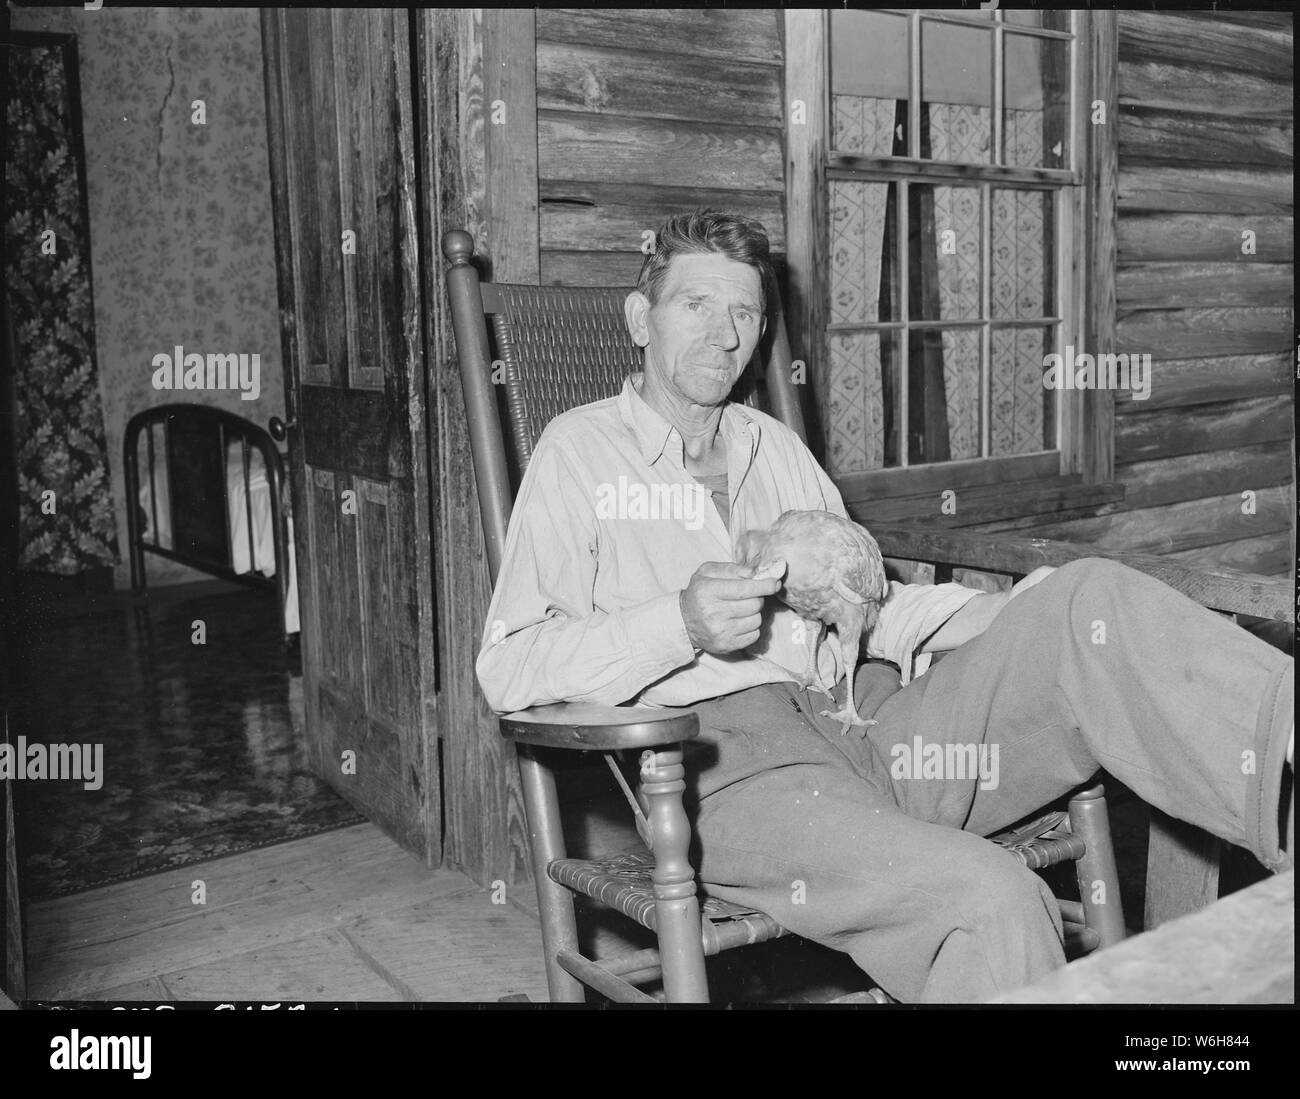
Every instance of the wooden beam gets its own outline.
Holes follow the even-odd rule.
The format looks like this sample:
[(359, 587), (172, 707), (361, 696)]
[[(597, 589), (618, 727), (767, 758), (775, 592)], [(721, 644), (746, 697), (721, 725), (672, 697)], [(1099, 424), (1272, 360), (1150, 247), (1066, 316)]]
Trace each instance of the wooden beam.
[(1290, 168), (1293, 164), (1294, 129), (1290, 120), (1231, 118), (1188, 114), (1180, 111), (1141, 107), (1125, 109), (1119, 116), (1119, 147), (1127, 164), (1188, 162), (1197, 164), (1258, 165), (1270, 168)]
[(716, 58), (728, 64), (735, 62), (756, 62), (779, 66), (782, 56), (778, 22), (773, 11), (737, 8), (722, 10), (692, 9), (562, 9), (538, 8), (537, 35), (540, 41), (573, 43), (606, 48), (629, 49), (678, 57), (685, 55)]
[(793, 360), (806, 362), (814, 400), (804, 402), (804, 414), (809, 417), (809, 446), (820, 459), (825, 456), (827, 413), (821, 406), (828, 391), (824, 333), (826, 320), (825, 286), (828, 258), (828, 233), (825, 165), (827, 153), (829, 78), (827, 58), (827, 12), (816, 10), (791, 9), (784, 12), (784, 51), (785, 173), (787, 224), (788, 283), (785, 315)]
[(430, 361), (430, 464), (434, 510), (431, 526), (435, 555), (435, 589), (439, 650), (439, 691), (436, 704), (443, 763), (445, 827), (444, 863), (457, 864), (482, 885), (498, 879), (512, 885), (530, 881), (523, 804), (513, 746), (502, 738), (479, 688), (474, 667), (491, 592), (448, 301), (441, 237), (450, 228), (466, 229), (480, 242), (487, 226), (485, 113), (481, 11), (474, 9), (426, 9), (416, 14), (422, 119), (427, 120), (429, 139), (421, 143), (421, 167), (428, 201), (421, 243), (425, 256), (426, 343)]
[(1133, 510), (1208, 496), (1216, 496), (1246, 488), (1256, 489), (1289, 483), (1295, 475), (1290, 456), (1290, 439), (1281, 439), (1257, 444), (1129, 463), (1117, 466), (1116, 477), (1125, 487), (1125, 505)]
[[(1121, 266), (1149, 262), (1180, 261), (1245, 264), (1260, 263), (1291, 263), (1294, 258), (1294, 219), (1290, 216), (1199, 213), (1193, 214), (1131, 211), (1125, 210), (1118, 221), (1118, 258)], [(1243, 255), (1244, 229), (1254, 233), (1255, 256)]]
[[(490, 277), (496, 281), (535, 284), (539, 281), (538, 173), (538, 139), (535, 14), (532, 9), (483, 8), (482, 12), (483, 82), (487, 240), (479, 243), (491, 260)], [(441, 258), (440, 248), (432, 254)]]
[(1088, 484), (1076, 476), (988, 485), (955, 490), (948, 496), (940, 492), (867, 500), (856, 504), (852, 512), (855, 520), (869, 526), (874, 522), (893, 524), (901, 523), (930, 525), (942, 528), (963, 527), (1017, 517), (1035, 515), (1050, 522), (1062, 510), (1090, 508), (1122, 502), (1125, 497), (1124, 487), (1118, 483)]
[(688, 188), (603, 183), (589, 181), (543, 179), (540, 184), (541, 249), (545, 251), (637, 251), (643, 242), (642, 231), (657, 228), (669, 214), (710, 206), (754, 217), (764, 225), (775, 252), (785, 251), (785, 230), (781, 194), (774, 192), (705, 188)]
[(1147, 874), (1143, 928), (1150, 931), (1171, 920), (1210, 907), (1218, 898), (1220, 865), (1223, 851), (1223, 841), (1206, 831), (1169, 816), (1152, 806), (1150, 810)]
[(1131, 166), (1126, 163), (1119, 170), (1118, 199), (1121, 217), (1134, 210), (1217, 214), (1236, 213), (1241, 214), (1291, 216), (1293, 212), (1293, 172), (1279, 169), (1207, 167)]
[[(1086, 347), (1095, 353), (1117, 352), (1116, 267), (1118, 202), (1118, 54), (1116, 12), (1095, 10), (1087, 19), (1086, 42), (1080, 46), (1087, 63), (1088, 89), (1079, 113), (1088, 119), (1085, 212), (1085, 282), (1076, 288), (1084, 302), (1083, 330)], [(1114, 393), (1100, 389), (1079, 393), (1079, 413), (1072, 432), (1066, 432), (1066, 448), (1062, 455), (1062, 472), (1079, 472), (1087, 482), (1107, 482), (1114, 478)], [(1089, 103), (1099, 100), (1106, 104), (1106, 125), (1092, 124)]]
[(1148, 414), (1154, 410), (1211, 403), (1241, 401), (1267, 396), (1289, 396), (1293, 389), (1289, 356), (1284, 353), (1207, 358), (1152, 360), (1150, 395), (1141, 400), (1135, 399), (1131, 391), (1116, 391), (1116, 416)]
[(1286, 119), (1294, 117), (1291, 80), (1271, 80), (1244, 69), (1240, 71), (1208, 68), (1203, 65), (1124, 61), (1120, 68), (1120, 105), (1127, 107), (1150, 107), (1208, 115), (1220, 115), (1235, 119), (1265, 118)]
[(1126, 402), (1117, 421), (1116, 436), (1117, 458), (1122, 464), (1225, 449), (1244, 440), (1255, 444), (1286, 439), (1292, 433), (1293, 410), (1286, 402), (1267, 396), (1247, 400), (1198, 405), (1186, 408), (1160, 408), (1150, 411), (1143, 410), (1139, 402)]
[(1294, 292), (1294, 271), (1291, 263), (1263, 263), (1244, 258), (1237, 262), (1205, 263), (1174, 262), (1134, 264), (1119, 268), (1116, 292), (1124, 310), (1184, 308), (1202, 306), (1230, 306), (1276, 308), (1290, 305)]
[(1290, 308), (1203, 307), (1141, 310), (1121, 316), (1117, 325), (1117, 348), (1132, 353), (1152, 353), (1161, 358), (1212, 357), (1274, 353), (1286, 350), (1292, 338), (1293, 322)]
[(544, 110), (584, 111), (599, 114), (711, 122), (722, 125), (780, 128), (783, 120), (779, 85), (771, 65), (728, 61), (725, 80), (720, 80), (717, 61), (689, 50), (675, 56), (643, 52), (640, 43), (629, 38), (621, 49), (539, 41), (537, 45), (537, 105)]
[(546, 179), (577, 178), (617, 184), (654, 184), (677, 187), (715, 187), (722, 183), (739, 189), (780, 192), (782, 179), (780, 130), (745, 126), (727, 126), (698, 122), (592, 114), (587, 112), (544, 110), (538, 112), (539, 172)]
[(1179, 13), (1128, 11), (1120, 12), (1118, 45), (1121, 60), (1158, 61), (1246, 71), (1278, 80), (1290, 80), (1293, 72), (1293, 35), (1287, 31), (1256, 26), (1244, 27), (1219, 19), (1194, 20)]
[(546, 251), (541, 252), (541, 284), (575, 286), (630, 286), (635, 284), (644, 256), (638, 251), (611, 252), (597, 251)]
[(1051, 523), (1035, 528), (1034, 535), (1085, 544), (1092, 548), (1155, 553), (1162, 554), (1201, 547), (1285, 530), (1290, 522), (1287, 494), (1282, 486), (1255, 489), (1254, 511), (1242, 513), (1246, 503), (1239, 488), (1223, 495), (1190, 500), (1061, 523)]
[[(1258, 536), (1170, 553), (1167, 557), (1192, 567), (1229, 568), (1244, 572), (1276, 577), (1291, 574), (1295, 564), (1295, 554), (1292, 548), (1295, 527), (1293, 522), (1285, 529)], [(1289, 496), (1294, 492), (1294, 481), (1286, 489)]]
[(1289, 621), (1292, 612), (1292, 586), (1289, 579), (1272, 579), (1225, 569), (1193, 569), (1160, 556), (1115, 552), (1074, 543), (964, 531), (932, 531), (878, 524), (871, 529), (884, 556), (976, 568), (1023, 575), (1042, 565), (1060, 566), (1084, 556), (1115, 560), (1160, 579), (1205, 606), (1219, 610)]

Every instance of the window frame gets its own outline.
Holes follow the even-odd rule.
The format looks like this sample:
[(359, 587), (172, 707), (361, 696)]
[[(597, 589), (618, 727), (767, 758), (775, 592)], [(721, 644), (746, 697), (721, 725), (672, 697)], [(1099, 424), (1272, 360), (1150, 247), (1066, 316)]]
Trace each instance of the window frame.
[[(1071, 42), (1073, 115), (1070, 121), (1070, 169), (980, 167), (977, 177), (964, 165), (844, 154), (830, 146), (830, 12), (792, 8), (784, 13), (785, 46), (788, 308), (793, 346), (802, 350), (814, 394), (825, 394), (828, 376), (826, 274), (829, 269), (829, 180), (834, 179), (888, 180), (1005, 182), (1054, 189), (1057, 242), (1056, 287), (1061, 345), (1095, 353), (1113, 346), (1117, 145), (1116, 107), (1117, 34), (1115, 12), (1076, 12)], [(1058, 392), (1056, 449), (1021, 455), (993, 456), (836, 475), (845, 503), (997, 483), (1044, 480), (1070, 476), (1087, 485), (1110, 480), (1113, 475), (1113, 394), (1105, 390)], [(954, 11), (926, 11), (926, 18), (961, 25), (989, 27), (988, 16)], [(910, 95), (913, 150), (921, 101)], [(1092, 124), (1092, 104), (1103, 101), (1106, 123)], [(982, 389), (986, 399), (990, 372), (986, 357)], [(918, 43), (911, 41), (911, 64), (917, 64)], [(1001, 119), (995, 120), (991, 133), (1001, 135)], [(982, 431), (987, 430), (987, 411), (981, 409)], [(994, 96), (994, 107), (1002, 102), (1000, 89)], [(1015, 33), (1022, 33), (1020, 25), (1006, 24)]]

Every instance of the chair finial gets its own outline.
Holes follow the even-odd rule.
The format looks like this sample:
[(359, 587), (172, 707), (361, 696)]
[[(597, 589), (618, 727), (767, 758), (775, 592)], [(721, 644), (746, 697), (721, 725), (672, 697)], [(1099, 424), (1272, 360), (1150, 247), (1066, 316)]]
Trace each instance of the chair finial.
[(474, 248), (474, 241), (472, 235), (464, 230), (454, 229), (446, 232), (443, 237), (442, 249), (445, 257), (455, 266), (468, 264), (473, 256)]

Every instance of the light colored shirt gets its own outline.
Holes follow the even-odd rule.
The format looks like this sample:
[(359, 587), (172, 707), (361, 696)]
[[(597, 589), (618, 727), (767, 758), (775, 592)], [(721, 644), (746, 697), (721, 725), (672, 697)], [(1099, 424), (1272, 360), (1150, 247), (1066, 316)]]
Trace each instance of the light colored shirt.
[[(696, 651), (687, 634), (678, 597), (703, 562), (734, 560), (735, 541), (746, 531), (766, 528), (787, 510), (826, 510), (847, 518), (840, 493), (795, 433), (767, 414), (732, 402), (723, 407), (719, 430), (726, 444), (730, 531), (709, 501), (709, 492), (685, 470), (682, 435), (639, 396), (641, 375), (632, 375), (619, 395), (563, 413), (550, 423), (536, 444), (512, 512), (500, 574), (491, 602), (476, 670), (487, 701), (499, 713), (560, 701), (682, 706), (767, 683), (795, 680), (808, 666), (808, 647), (816, 644), (819, 685), (828, 690), (845, 675), (837, 645), (829, 635), (818, 643), (819, 629), (773, 598), (767, 601), (761, 638), (744, 652), (720, 655)], [(912, 585), (891, 582), (876, 625), (866, 639), (865, 654), (897, 663), (904, 682), (928, 668), (929, 656), (916, 650), (977, 592), (956, 584)]]

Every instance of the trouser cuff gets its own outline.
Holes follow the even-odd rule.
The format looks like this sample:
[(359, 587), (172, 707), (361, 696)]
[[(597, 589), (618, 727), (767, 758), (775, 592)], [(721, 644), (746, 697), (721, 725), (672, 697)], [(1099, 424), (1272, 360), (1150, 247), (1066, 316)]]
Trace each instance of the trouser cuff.
[(1281, 782), (1288, 736), (1294, 721), (1294, 661), (1289, 659), (1269, 677), (1258, 713), (1255, 742), (1257, 775), (1247, 785), (1245, 827), (1251, 850), (1265, 867), (1276, 874), (1293, 866), (1293, 854), (1280, 851), (1279, 827)]

